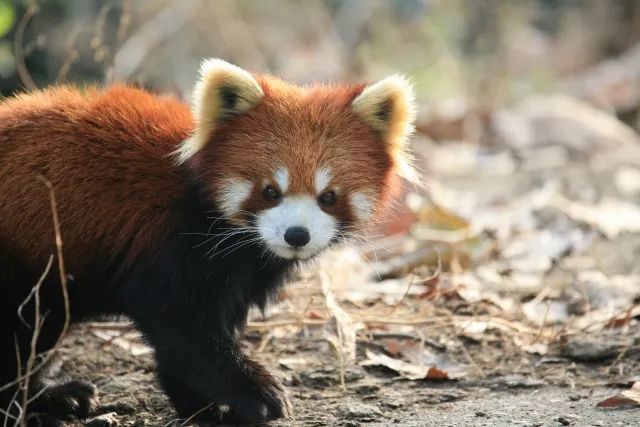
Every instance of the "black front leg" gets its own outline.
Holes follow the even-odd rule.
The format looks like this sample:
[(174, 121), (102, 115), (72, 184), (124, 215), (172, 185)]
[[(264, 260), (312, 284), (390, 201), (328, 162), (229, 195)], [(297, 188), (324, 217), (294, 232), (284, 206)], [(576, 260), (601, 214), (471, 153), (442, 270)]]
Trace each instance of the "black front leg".
[(148, 337), (156, 352), (158, 375), (161, 383), (181, 418), (211, 423), (251, 423), (262, 422), (291, 416), (291, 406), (282, 385), (261, 366), (242, 353), (233, 339), (214, 334), (205, 338), (185, 329), (181, 322), (159, 321), (155, 319), (149, 322), (139, 322), (141, 329)]
[(261, 366), (240, 351), (234, 332), (244, 325), (250, 304), (264, 304), (268, 292), (273, 292), (282, 281), (289, 268), (288, 263), (267, 264), (260, 255), (262, 248), (242, 248), (243, 252), (229, 259), (213, 259), (195, 249), (190, 235), (179, 235), (174, 242), (170, 240), (158, 245), (161, 250), (148, 260), (139, 264), (129, 273), (126, 282), (120, 284), (116, 300), (117, 305), (136, 322), (154, 348), (159, 379), (181, 418), (210, 423), (258, 423), (291, 416), (291, 406), (282, 385)]

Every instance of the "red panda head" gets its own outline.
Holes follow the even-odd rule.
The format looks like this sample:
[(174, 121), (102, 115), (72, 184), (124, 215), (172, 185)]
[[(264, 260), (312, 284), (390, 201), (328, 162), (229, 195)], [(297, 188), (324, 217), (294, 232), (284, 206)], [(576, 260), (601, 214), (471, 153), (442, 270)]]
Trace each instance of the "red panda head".
[(255, 76), (218, 58), (202, 63), (200, 78), (194, 89), (193, 106), (197, 124), (193, 135), (183, 142), (177, 153), (181, 162), (187, 162), (212, 195), (217, 208), (228, 221), (236, 225), (253, 229), (262, 243), (275, 255), (289, 259), (303, 259), (311, 257), (338, 239), (371, 223), (387, 206), (400, 177), (413, 178), (407, 150), (407, 140), (413, 128), (414, 112), (412, 88), (405, 78), (396, 74), (371, 85), (318, 85), (299, 87), (270, 76)]

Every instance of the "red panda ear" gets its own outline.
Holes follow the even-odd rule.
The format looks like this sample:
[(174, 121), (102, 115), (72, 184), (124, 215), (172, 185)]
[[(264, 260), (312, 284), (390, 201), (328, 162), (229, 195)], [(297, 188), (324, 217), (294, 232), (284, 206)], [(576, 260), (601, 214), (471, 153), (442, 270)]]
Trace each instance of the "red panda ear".
[(416, 176), (412, 166), (412, 159), (408, 151), (408, 139), (414, 129), (416, 110), (412, 84), (403, 75), (393, 75), (365, 87), (352, 103), (352, 108), (360, 117), (364, 121), (381, 134), (388, 145), (389, 151), (393, 157), (400, 175), (412, 181), (416, 181)]
[(223, 60), (214, 58), (203, 61), (200, 68), (200, 76), (194, 88), (192, 98), (192, 107), (196, 121), (196, 128), (194, 134), (182, 143), (177, 152), (180, 163), (185, 161), (205, 146), (217, 124), (226, 119), (247, 111), (258, 104), (264, 96), (263, 90), (255, 78), (248, 72)]

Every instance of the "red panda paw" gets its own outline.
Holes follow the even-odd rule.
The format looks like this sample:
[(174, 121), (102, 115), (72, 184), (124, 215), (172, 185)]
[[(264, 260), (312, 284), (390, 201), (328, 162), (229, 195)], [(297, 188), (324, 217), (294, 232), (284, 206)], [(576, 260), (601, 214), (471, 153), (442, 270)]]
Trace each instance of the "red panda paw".
[[(260, 365), (248, 359), (240, 376), (230, 376), (215, 382), (219, 388), (213, 394), (218, 396), (207, 399), (201, 398), (190, 398), (186, 395), (174, 396), (174, 404), (182, 418), (192, 422), (204, 423), (204, 425), (257, 424), (283, 418), (292, 418), (292, 407), (284, 387)], [(205, 403), (208, 399), (210, 403)]]
[(264, 422), (284, 418), (292, 418), (292, 406), (288, 398), (285, 388), (273, 377), (265, 371), (262, 371), (256, 380), (255, 384), (249, 389), (238, 391), (228, 403), (229, 413), (224, 417), (233, 422), (248, 422), (253, 423)]
[(75, 380), (64, 383), (49, 386), (33, 404), (30, 408), (30, 412), (43, 413), (49, 418), (67, 421), (86, 418), (95, 407), (97, 400), (97, 389), (92, 383), (80, 380)]

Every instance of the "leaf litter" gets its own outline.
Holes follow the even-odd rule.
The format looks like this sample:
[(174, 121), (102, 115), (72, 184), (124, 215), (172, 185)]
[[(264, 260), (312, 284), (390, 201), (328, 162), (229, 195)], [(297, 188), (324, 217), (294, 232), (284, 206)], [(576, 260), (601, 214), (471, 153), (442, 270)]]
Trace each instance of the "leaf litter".
[[(602, 395), (602, 387), (640, 372), (640, 267), (640, 202), (637, 179), (640, 166), (638, 133), (612, 116), (573, 98), (549, 96), (490, 113), (479, 133), (469, 140), (437, 140), (420, 133), (413, 139), (419, 167), (425, 171), (425, 188), (409, 188), (396, 211), (357, 240), (326, 255), (301, 273), (266, 310), (251, 312), (243, 341), (247, 351), (269, 366), (291, 391), (295, 406), (303, 408), (297, 419), (302, 426), (322, 419), (325, 424), (337, 424), (340, 416), (379, 421), (447, 402), (486, 397), (486, 390), (503, 393), (536, 389), (562, 390), (568, 396)], [(153, 362), (140, 336), (125, 323), (107, 327), (89, 324), (99, 352), (118, 352), (120, 359), (145, 365), (134, 381), (151, 371)], [(598, 407), (637, 406), (637, 385), (601, 403)], [(118, 387), (117, 377), (100, 377), (103, 386), (128, 402), (126, 387)], [(160, 392), (154, 407), (169, 407)], [(124, 426), (136, 417), (119, 414), (119, 420)], [(322, 415), (311, 407), (328, 404)], [(88, 366), (87, 377), (97, 374)]]

